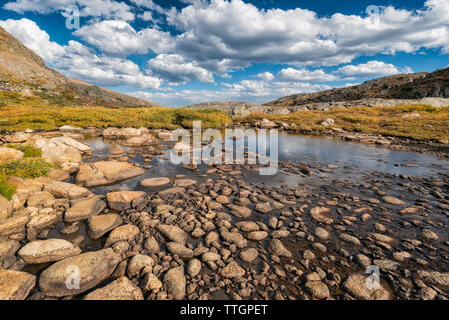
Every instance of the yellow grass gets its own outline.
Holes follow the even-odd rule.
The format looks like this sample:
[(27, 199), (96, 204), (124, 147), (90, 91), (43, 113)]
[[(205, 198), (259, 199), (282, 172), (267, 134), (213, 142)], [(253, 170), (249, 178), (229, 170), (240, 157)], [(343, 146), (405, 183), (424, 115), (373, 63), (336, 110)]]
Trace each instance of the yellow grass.
[[(335, 124), (331, 127), (340, 128), (350, 132), (357, 132), (369, 134), (377, 134), (422, 140), (449, 140), (449, 107), (440, 108), (424, 105), (405, 105), (407, 106), (383, 107), (367, 107), (337, 108), (327, 111), (300, 111), (287, 115), (252, 114), (247, 117), (243, 117), (235, 118), (234, 121), (254, 123), (265, 118), (278, 123), (284, 122), (297, 125), (298, 131), (307, 132), (322, 132), (330, 129), (320, 124), (326, 119), (331, 118), (335, 120)], [(419, 113), (420, 117), (410, 118), (404, 118), (403, 116), (412, 113)]]

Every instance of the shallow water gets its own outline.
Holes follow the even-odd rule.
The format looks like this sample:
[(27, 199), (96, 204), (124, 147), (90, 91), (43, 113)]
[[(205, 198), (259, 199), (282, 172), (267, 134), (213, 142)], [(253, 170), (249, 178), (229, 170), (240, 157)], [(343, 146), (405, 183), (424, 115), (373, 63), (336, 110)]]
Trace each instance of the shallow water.
[[(300, 184), (313, 184), (318, 180), (345, 180), (355, 182), (361, 182), (366, 176), (379, 173), (384, 174), (417, 176), (431, 178), (443, 178), (449, 175), (449, 161), (434, 155), (390, 150), (353, 142), (348, 142), (333, 138), (325, 137), (317, 137), (285, 133), (280, 133), (278, 142), (279, 162), (292, 161), (296, 163), (303, 163), (309, 166), (327, 169), (329, 164), (339, 166), (328, 172), (322, 172), (316, 169), (312, 176), (304, 176), (288, 173), (280, 168), (274, 176), (262, 176), (253, 170), (247, 173), (248, 182), (272, 186), (277, 185), (286, 185), (294, 188)], [(188, 178), (194, 178), (202, 182), (208, 178), (198, 176), (211, 168), (205, 164), (198, 165), (199, 172), (192, 172), (172, 163), (169, 159), (171, 149), (167, 149), (163, 155), (154, 157), (151, 162), (145, 164), (154, 166), (145, 175), (110, 186), (95, 188), (94, 192), (103, 193), (115, 190), (146, 190), (138, 185), (141, 180), (154, 177), (168, 177), (174, 180), (176, 175), (184, 175)], [(106, 150), (107, 146), (114, 142), (105, 141), (101, 138), (94, 138), (86, 141), (95, 151), (93, 157), (87, 161), (99, 160), (110, 156)], [(234, 150), (242, 149), (251, 150), (257, 143), (253, 136), (248, 139), (234, 141)], [(143, 160), (138, 153), (131, 161), (142, 164)], [(154, 192), (166, 187), (151, 188)], [(269, 155), (269, 147), (266, 153), (259, 150), (259, 153)], [(125, 151), (132, 149), (124, 147)]]

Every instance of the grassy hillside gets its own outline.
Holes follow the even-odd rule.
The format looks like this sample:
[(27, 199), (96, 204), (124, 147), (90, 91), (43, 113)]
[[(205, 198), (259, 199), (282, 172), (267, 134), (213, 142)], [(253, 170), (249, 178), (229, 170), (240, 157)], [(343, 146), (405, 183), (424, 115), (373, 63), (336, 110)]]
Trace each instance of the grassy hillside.
[[(261, 120), (265, 118), (279, 123), (283, 122), (291, 124), (296, 124), (298, 131), (307, 132), (320, 132), (328, 130), (330, 128), (320, 124), (326, 119), (331, 118), (335, 120), (335, 124), (331, 127), (341, 128), (349, 132), (357, 132), (371, 134), (381, 134), (387, 136), (392, 136), (422, 140), (449, 140), (449, 107), (443, 108), (436, 108), (431, 106), (419, 105), (411, 105), (407, 106), (385, 107), (370, 107), (337, 108), (327, 111), (300, 111), (287, 115), (279, 115), (253, 114), (247, 117), (241, 118), (236, 118), (235, 121), (253, 123)], [(418, 113), (420, 117), (408, 117), (413, 113)]]
[(176, 109), (159, 107), (149, 108), (128, 108), (114, 109), (102, 107), (80, 107), (68, 96), (63, 95), (59, 96), (43, 97), (36, 96), (28, 97), (20, 94), (7, 92), (0, 92), (0, 130), (17, 131), (28, 129), (37, 130), (53, 130), (65, 125), (70, 125), (82, 127), (106, 127), (110, 126), (127, 127), (172, 128), (184, 127), (189, 128), (194, 120), (201, 120), (204, 127), (218, 127), (230, 124), (232, 121), (226, 113), (214, 110), (208, 110)]

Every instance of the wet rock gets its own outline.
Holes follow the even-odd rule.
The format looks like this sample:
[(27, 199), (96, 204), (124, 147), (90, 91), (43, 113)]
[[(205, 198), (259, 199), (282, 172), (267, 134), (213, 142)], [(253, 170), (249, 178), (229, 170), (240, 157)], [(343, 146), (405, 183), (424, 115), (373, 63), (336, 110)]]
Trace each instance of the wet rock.
[(436, 285), (444, 286), (445, 287), (449, 287), (449, 273), (444, 273), (433, 271), (430, 272), (426, 271), (418, 270), (417, 275), (430, 283)]
[(92, 216), (88, 221), (88, 234), (91, 238), (95, 240), (99, 239), (108, 232), (121, 225), (122, 221), (121, 217), (117, 214), (104, 214), (106, 215)]
[(367, 286), (367, 276), (359, 274), (355, 274), (349, 276), (346, 280), (343, 285), (346, 290), (353, 296), (357, 299), (366, 300), (391, 300), (391, 295), (385, 285), (381, 284), (379, 289), (369, 289)]
[(420, 234), (420, 237), (425, 240), (428, 241), (437, 241), (439, 239), (437, 234), (434, 232), (428, 229), (423, 229)]
[(13, 211), (13, 204), (7, 200), (1, 195), (0, 196), (0, 221), (4, 219), (6, 219), (10, 217)]
[(106, 207), (105, 202), (99, 199), (100, 198), (96, 196), (91, 198), (78, 200), (75, 204), (66, 211), (64, 218), (66, 222), (73, 222), (85, 220), (89, 218), (97, 215), (101, 213)]
[(391, 260), (374, 260), (374, 264), (378, 267), (383, 271), (396, 271), (400, 264)]
[(151, 272), (154, 265), (154, 261), (150, 256), (144, 255), (138, 254), (140, 255), (135, 255), (130, 261), (128, 264), (127, 268), (127, 272), (130, 277), (132, 277), (139, 276), (141, 272), (146, 273)]
[(326, 240), (329, 239), (330, 235), (328, 231), (327, 230), (320, 227), (319, 227), (315, 229), (315, 236), (322, 240)]
[(247, 246), (247, 240), (239, 233), (234, 232), (230, 232), (223, 228), (220, 232), (221, 236), (226, 242), (237, 245), (239, 248), (243, 248)]
[(137, 191), (120, 191), (116, 192), (111, 192), (106, 194), (106, 198), (108, 203), (109, 208), (120, 212), (137, 206), (143, 202), (147, 194), (145, 192)]
[(145, 170), (144, 170), (126, 162), (106, 161), (102, 161), (94, 163), (87, 163), (80, 166), (79, 171), (76, 177), (76, 183), (87, 187), (91, 187), (109, 185), (145, 174)]
[(155, 237), (152, 236), (146, 240), (144, 246), (145, 250), (146, 250), (151, 254), (160, 252), (160, 247)]
[(176, 226), (172, 225), (164, 225), (162, 224), (157, 226), (159, 232), (171, 241), (183, 244), (185, 244), (188, 238), (188, 234), (180, 228)]
[(120, 155), (126, 152), (127, 151), (118, 144), (113, 144), (107, 147), (107, 152), (108, 152), (112, 155)]
[(269, 202), (265, 202), (267, 203), (257, 203), (255, 207), (255, 209), (257, 212), (264, 213), (264, 214), (268, 213), (272, 211), (272, 208)]
[(24, 300), (35, 286), (36, 280), (36, 276), (23, 272), (16, 271), (10, 270), (0, 270), (0, 300)]
[(28, 264), (40, 264), (50, 262), (58, 261), (81, 254), (81, 249), (75, 246), (71, 243), (65, 240), (61, 239), (50, 239), (42, 241), (39, 240), (30, 242), (20, 249), (18, 255)]
[(186, 269), (189, 276), (192, 278), (196, 277), (201, 271), (202, 267), (201, 261), (197, 259), (192, 259), (188, 262), (187, 267), (187, 269)]
[[(77, 295), (91, 289), (102, 282), (110, 276), (121, 259), (111, 248), (98, 251), (85, 253), (78, 256), (69, 258), (55, 263), (45, 270), (41, 275), (39, 281), (39, 286), (42, 292), (47, 295), (57, 297)], [(75, 283), (71, 282), (75, 273), (78, 277), (79, 281), (79, 286)]]
[(274, 239), (270, 241), (269, 245), (269, 249), (274, 255), (287, 257), (288, 258), (292, 258), (293, 256), (291, 252), (287, 249), (286, 249), (281, 241), (277, 239)]
[(112, 230), (108, 237), (105, 245), (106, 247), (118, 242), (124, 241), (126, 242), (130, 242), (136, 238), (139, 235), (140, 231), (138, 227), (134, 225), (128, 224), (116, 228)]
[(56, 198), (67, 198), (71, 200), (77, 199), (84, 198), (92, 194), (87, 188), (81, 187), (74, 184), (65, 182), (55, 181), (45, 185), (44, 190), (52, 194)]
[(158, 187), (166, 185), (170, 183), (170, 178), (160, 177), (158, 178), (152, 178), (146, 179), (141, 181), (140, 184), (143, 187)]
[(238, 265), (235, 261), (232, 261), (226, 266), (222, 269), (220, 271), (221, 276), (227, 279), (239, 278), (244, 276), (246, 272), (245, 273), (245, 269), (244, 269)]
[(192, 179), (179, 179), (174, 182), (174, 186), (179, 187), (183, 187), (181, 188), (187, 187), (193, 185), (197, 183), (197, 181)]
[(184, 267), (177, 267), (171, 269), (165, 274), (163, 282), (169, 294), (171, 294), (175, 300), (183, 300), (186, 295), (186, 278), (184, 272)]
[(344, 241), (352, 244), (356, 246), (361, 246), (361, 244), (360, 240), (353, 236), (346, 234), (340, 234), (340, 239)]
[(253, 231), (249, 233), (248, 232), (247, 237), (249, 240), (258, 241), (264, 240), (268, 235), (268, 233), (264, 231)]
[(390, 196), (383, 196), (382, 199), (385, 202), (389, 204), (396, 205), (405, 205), (407, 204), (403, 201), (394, 197)]
[(317, 222), (320, 223), (329, 225), (333, 223), (333, 219), (328, 216), (328, 214), (332, 212), (332, 210), (328, 208), (324, 207), (316, 207), (312, 209), (311, 208), (310, 214), (311, 218)]
[(107, 285), (104, 287), (95, 290), (85, 296), (82, 300), (143, 300), (144, 298), (141, 289), (132, 283), (128, 278), (123, 276)]
[(251, 216), (252, 212), (252, 210), (248, 208), (240, 206), (234, 205), (228, 205), (228, 207), (233, 215), (238, 218), (245, 219), (243, 218), (248, 218)]
[(179, 257), (189, 259), (193, 257), (193, 250), (190, 249), (186, 247), (181, 243), (174, 242), (170, 242), (166, 244), (168, 251), (179, 256)]
[(328, 287), (323, 282), (319, 281), (307, 281), (305, 285), (306, 289), (314, 298), (319, 299), (325, 299), (330, 297), (330, 293)]
[(0, 146), (0, 164), (7, 163), (11, 162), (18, 161), (22, 160), (24, 157), (24, 153), (18, 150), (17, 150), (10, 148), (5, 148)]
[(17, 215), (2, 221), (0, 221), (0, 236), (6, 236), (18, 233), (25, 231), (25, 227), (31, 218), (27, 215)]
[(251, 263), (257, 259), (259, 254), (258, 253), (257, 249), (253, 248), (248, 248), (250, 249), (245, 250), (240, 253), (240, 258), (244, 261), (250, 263)]
[(164, 199), (169, 198), (172, 196), (183, 194), (185, 192), (185, 188), (175, 187), (174, 188), (170, 188), (159, 192), (158, 195)]

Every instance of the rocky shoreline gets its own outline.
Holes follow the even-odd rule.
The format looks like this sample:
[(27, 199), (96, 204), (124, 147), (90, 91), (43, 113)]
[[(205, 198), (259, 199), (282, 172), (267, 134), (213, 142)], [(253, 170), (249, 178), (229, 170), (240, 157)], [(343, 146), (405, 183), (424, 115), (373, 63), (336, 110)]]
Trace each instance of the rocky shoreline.
[[(337, 164), (318, 164), (284, 161), (279, 164), (281, 172), (299, 179), (296, 187), (284, 185), (271, 186), (249, 179), (258, 166), (241, 165), (185, 166), (185, 174), (172, 173), (140, 180), (139, 190), (129, 190), (119, 182), (140, 178), (154, 167), (153, 159), (162, 159), (173, 143), (168, 143), (169, 131), (128, 128), (86, 129), (63, 127), (59, 132), (25, 132), (2, 136), (3, 141), (31, 144), (41, 149), (43, 158), (58, 165), (62, 169), (53, 169), (48, 176), (35, 179), (9, 178), (18, 190), (11, 201), (0, 198), (0, 299), (23, 299), (38, 300), (69, 299), (101, 300), (108, 299), (140, 300), (283, 299), (432, 299), (445, 300), (449, 298), (449, 240), (447, 232), (449, 221), (449, 176), (445, 173), (429, 178), (368, 173), (359, 183), (321, 177), (343, 169)], [(380, 271), (380, 287), (368, 290), (366, 269), (375, 265)], [(107, 147), (106, 152), (98, 152), (85, 141), (85, 136), (101, 136)], [(313, 183), (301, 183), (302, 177), (317, 176)], [(101, 186), (110, 186), (111, 191), (96, 193)], [(373, 142), (383, 147), (395, 145)]]

